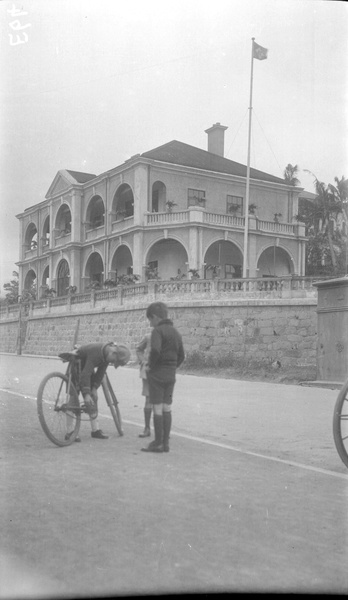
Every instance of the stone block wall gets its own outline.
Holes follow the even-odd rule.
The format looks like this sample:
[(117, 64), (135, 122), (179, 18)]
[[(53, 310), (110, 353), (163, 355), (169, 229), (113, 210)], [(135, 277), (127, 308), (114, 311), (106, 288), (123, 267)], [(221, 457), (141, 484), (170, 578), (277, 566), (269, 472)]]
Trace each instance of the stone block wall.
[[(183, 337), (187, 357), (196, 355), (225, 366), (235, 361), (241, 364), (250, 364), (267, 365), (278, 359), (283, 367), (302, 366), (315, 366), (317, 347), (317, 324), (316, 301), (312, 299), (266, 300), (231, 301), (207, 304), (175, 302), (169, 305), (170, 315)], [(75, 339), (81, 344), (93, 341), (104, 342), (112, 340), (127, 344), (131, 347), (135, 361), (134, 348), (145, 333), (150, 331), (145, 315), (146, 304), (132, 309), (119, 308), (112, 310), (94, 311), (78, 314), (49, 314), (45, 316), (28, 318), (22, 330), (22, 353), (37, 355), (56, 355), (60, 352), (72, 348)], [(16, 352), (16, 344), (18, 333), (18, 322), (0, 322), (0, 352)]]

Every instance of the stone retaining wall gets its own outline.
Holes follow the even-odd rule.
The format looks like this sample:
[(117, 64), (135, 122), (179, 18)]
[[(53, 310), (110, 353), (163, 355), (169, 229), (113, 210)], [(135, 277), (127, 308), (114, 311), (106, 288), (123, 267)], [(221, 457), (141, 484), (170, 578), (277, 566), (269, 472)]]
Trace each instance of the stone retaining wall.
[[(257, 300), (218, 302), (220, 303), (180, 302), (168, 303), (171, 317), (182, 334), (187, 356), (192, 357), (196, 355), (227, 366), (235, 360), (240, 363), (265, 365), (279, 360), (283, 367), (304, 366), (316, 366), (317, 328), (316, 299), (301, 299)], [(129, 345), (134, 353), (135, 346), (149, 329), (145, 314), (146, 304), (129, 309), (120, 308), (112, 310), (92, 311), (79, 314), (51, 314), (40, 317), (25, 317), (22, 322), (21, 354), (46, 355), (55, 355), (59, 352), (71, 348), (77, 331), (77, 342), (81, 344), (93, 341), (102, 341), (115, 340)], [(15, 353), (18, 346), (18, 321), (14, 320), (0, 323), (0, 351)]]

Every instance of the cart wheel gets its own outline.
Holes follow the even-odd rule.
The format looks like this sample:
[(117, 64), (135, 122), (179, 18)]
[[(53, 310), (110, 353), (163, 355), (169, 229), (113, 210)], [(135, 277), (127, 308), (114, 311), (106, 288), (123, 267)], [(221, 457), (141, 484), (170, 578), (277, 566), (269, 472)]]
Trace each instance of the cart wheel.
[(336, 448), (339, 455), (346, 467), (348, 467), (348, 380), (347, 380), (340, 391), (335, 404), (333, 422), (333, 432)]

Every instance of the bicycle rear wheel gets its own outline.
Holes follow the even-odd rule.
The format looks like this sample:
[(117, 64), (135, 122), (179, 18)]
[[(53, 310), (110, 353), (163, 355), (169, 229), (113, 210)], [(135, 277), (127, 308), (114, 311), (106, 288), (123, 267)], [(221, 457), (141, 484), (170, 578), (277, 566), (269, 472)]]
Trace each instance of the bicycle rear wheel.
[(46, 376), (42, 381), (39, 387), (37, 397), (37, 407), (39, 420), (44, 432), (53, 443), (59, 446), (67, 446), (73, 443), (79, 432), (81, 417), (78, 399), (78, 395), (74, 386), (70, 382), (70, 389), (68, 394), (68, 385), (69, 381), (67, 376), (57, 371)]
[(106, 401), (108, 405), (115, 424), (117, 430), (120, 436), (124, 435), (122, 424), (122, 420), (121, 415), (119, 408), (117, 399), (113, 389), (107, 376), (104, 376), (102, 383), (103, 390)]
[(348, 380), (347, 380), (340, 391), (335, 404), (333, 422), (333, 432), (336, 448), (339, 455), (346, 467), (348, 467)]

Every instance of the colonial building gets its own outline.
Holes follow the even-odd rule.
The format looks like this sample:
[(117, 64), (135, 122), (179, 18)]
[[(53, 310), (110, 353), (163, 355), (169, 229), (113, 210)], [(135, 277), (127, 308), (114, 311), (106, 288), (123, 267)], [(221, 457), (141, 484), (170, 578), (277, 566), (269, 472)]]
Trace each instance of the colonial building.
[(56, 289), (58, 296), (66, 295), (70, 285), (81, 293), (94, 282), (102, 283), (125, 274), (138, 274), (143, 281), (149, 269), (156, 270), (162, 280), (198, 273), (202, 279), (217, 275), (221, 278), (242, 277), (245, 219), (249, 218), (248, 233), (248, 277), (279, 276), (294, 274), (301, 276), (305, 274), (305, 242), (304, 228), (294, 217), (298, 211), (298, 197), (303, 188), (290, 186), (282, 179), (252, 168), (250, 172), (250, 215), (245, 215), (246, 166), (224, 158), (224, 126), (217, 123), (206, 131), (208, 138), (208, 151), (175, 140), (147, 152), (133, 156), (123, 164), (99, 175), (63, 170), (58, 171), (43, 201), (30, 207), (17, 216), (20, 223), (20, 258), (19, 262), (20, 290), (36, 287), (38, 298), (45, 286)]

